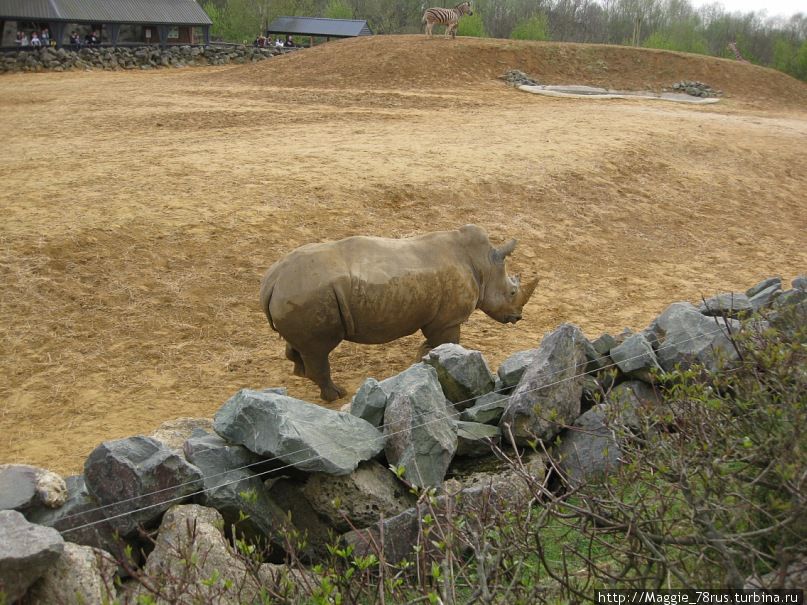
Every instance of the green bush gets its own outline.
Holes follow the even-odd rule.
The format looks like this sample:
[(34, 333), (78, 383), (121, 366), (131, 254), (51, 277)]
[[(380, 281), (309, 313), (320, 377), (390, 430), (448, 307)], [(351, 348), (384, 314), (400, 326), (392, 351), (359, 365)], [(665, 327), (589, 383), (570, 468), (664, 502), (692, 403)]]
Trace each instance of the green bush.
[(520, 22), (515, 26), (510, 36), (512, 39), (529, 40), (550, 40), (548, 21), (546, 16), (541, 13), (537, 13), (528, 19)]
[(458, 26), (457, 34), (461, 36), (480, 37), (487, 37), (484, 27), (483, 20), (481, 15), (478, 11), (470, 16), (465, 16), (460, 19)]

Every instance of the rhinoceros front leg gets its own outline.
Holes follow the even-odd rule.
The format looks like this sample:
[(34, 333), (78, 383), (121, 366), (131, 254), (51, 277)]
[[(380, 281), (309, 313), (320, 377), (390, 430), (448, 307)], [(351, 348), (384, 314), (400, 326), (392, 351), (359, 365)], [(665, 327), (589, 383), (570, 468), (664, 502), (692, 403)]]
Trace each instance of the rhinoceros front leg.
[(346, 395), (346, 390), (336, 385), (331, 379), (328, 353), (318, 354), (300, 353), (305, 370), (305, 376), (315, 382), (320, 388), (322, 399), (329, 402), (342, 398)]
[(460, 325), (446, 327), (436, 327), (430, 326), (424, 327), (421, 331), (427, 339), (419, 346), (418, 357), (418, 361), (433, 348), (446, 343), (459, 343), (460, 337)]

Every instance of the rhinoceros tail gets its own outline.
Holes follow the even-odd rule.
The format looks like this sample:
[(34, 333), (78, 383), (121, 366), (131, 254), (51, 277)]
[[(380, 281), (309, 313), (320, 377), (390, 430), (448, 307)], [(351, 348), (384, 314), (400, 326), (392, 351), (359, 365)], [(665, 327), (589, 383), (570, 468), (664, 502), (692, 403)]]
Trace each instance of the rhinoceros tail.
[(260, 293), (260, 305), (265, 314), (272, 329), (272, 330), (277, 331), (277, 330), (272, 319), (269, 307), (276, 281), (274, 273), (270, 271), (266, 275), (262, 281)]

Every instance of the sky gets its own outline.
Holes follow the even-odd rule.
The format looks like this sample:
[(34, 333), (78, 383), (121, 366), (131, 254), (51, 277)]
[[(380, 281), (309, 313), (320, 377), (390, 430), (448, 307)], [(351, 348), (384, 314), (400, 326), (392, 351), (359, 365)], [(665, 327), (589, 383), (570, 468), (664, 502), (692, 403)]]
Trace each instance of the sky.
[[(718, 3), (723, 5), (728, 12), (740, 12), (745, 13), (753, 11), (756, 12), (765, 11), (769, 17), (780, 16), (789, 17), (798, 12), (807, 14), (807, 0), (717, 0)], [(716, 0), (690, 0), (693, 6), (698, 7), (714, 2)]]

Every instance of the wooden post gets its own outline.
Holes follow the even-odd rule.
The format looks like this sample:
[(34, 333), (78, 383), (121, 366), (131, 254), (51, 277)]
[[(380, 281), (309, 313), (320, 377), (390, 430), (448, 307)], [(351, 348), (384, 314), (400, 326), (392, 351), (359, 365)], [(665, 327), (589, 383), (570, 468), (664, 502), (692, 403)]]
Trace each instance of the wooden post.
[(313, 36), (309, 36), (309, 48), (313, 47), (314, 43), (313, 40), (314, 40)]

